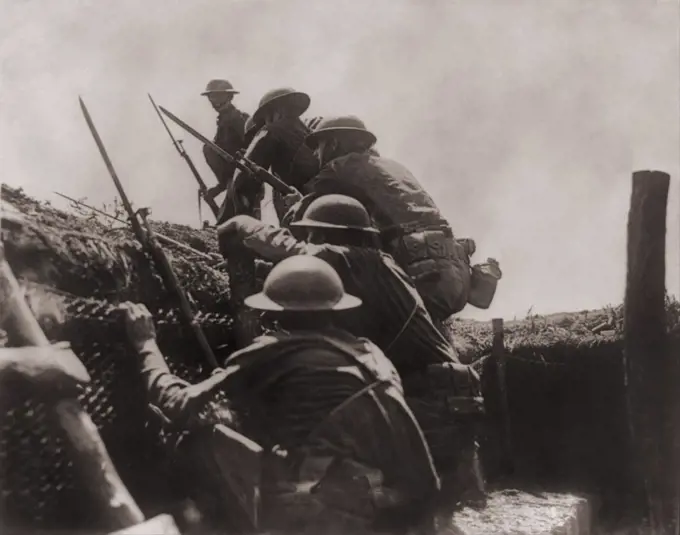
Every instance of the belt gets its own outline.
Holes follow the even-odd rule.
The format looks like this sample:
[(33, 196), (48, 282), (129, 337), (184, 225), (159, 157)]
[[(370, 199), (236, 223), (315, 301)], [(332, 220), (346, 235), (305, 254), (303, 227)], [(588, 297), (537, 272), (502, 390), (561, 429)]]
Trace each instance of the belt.
[(402, 225), (387, 227), (381, 231), (381, 235), (382, 239), (388, 242), (412, 234), (420, 232), (440, 232), (445, 236), (450, 238), (454, 237), (451, 227), (446, 222), (434, 223), (428, 223), (415, 222)]

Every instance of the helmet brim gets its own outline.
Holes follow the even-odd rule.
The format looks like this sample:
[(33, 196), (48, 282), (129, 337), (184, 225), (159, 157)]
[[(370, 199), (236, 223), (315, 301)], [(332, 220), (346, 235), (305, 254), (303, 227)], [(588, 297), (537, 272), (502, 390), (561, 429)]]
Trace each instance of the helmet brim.
[(332, 311), (341, 311), (359, 307), (362, 303), (361, 299), (349, 294), (345, 294), (338, 302), (332, 305), (325, 306), (317, 305), (304, 305), (284, 307), (272, 300), (261, 292), (250, 296), (244, 300), (244, 304), (251, 308), (264, 311), (285, 312), (309, 312)]
[(285, 106), (294, 111), (295, 114), (299, 117), (308, 109), (311, 103), (311, 99), (306, 93), (300, 92), (294, 92), (282, 95), (273, 98), (258, 108), (253, 114), (253, 120), (259, 123), (264, 121), (264, 117), (269, 111), (282, 106)]
[(374, 234), (380, 234), (380, 231), (372, 227), (366, 227), (351, 225), (343, 225), (321, 222), (307, 219), (303, 219), (298, 221), (290, 223), (290, 226), (310, 228), (323, 228), (347, 230), (357, 231), (361, 231)]
[(231, 90), (225, 89), (216, 89), (218, 90), (213, 90), (205, 91), (200, 94), (203, 96), (207, 96), (214, 93), (240, 94), (240, 91), (232, 89)]
[(328, 128), (324, 128), (313, 132), (306, 136), (305, 140), (305, 144), (312, 149), (316, 149), (320, 140), (326, 137), (332, 136), (334, 134), (343, 132), (346, 133), (352, 133), (358, 136), (363, 136), (368, 142), (369, 140), (371, 146), (377, 142), (376, 136), (371, 132), (364, 129), (353, 127), (330, 127)]

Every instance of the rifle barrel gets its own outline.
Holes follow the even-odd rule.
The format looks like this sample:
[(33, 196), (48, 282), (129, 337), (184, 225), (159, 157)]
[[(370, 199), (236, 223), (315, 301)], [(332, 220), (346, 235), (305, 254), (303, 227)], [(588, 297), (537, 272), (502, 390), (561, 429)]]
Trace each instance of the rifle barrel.
[(134, 212), (121, 184), (88, 112), (83, 100), (79, 97), (81, 108), (95, 141), (120, 194), (123, 203), (130, 218), (130, 222), (135, 234), (143, 247), (146, 247), (154, 260), (168, 291), (172, 291), (178, 298), (185, 322), (189, 325), (196, 335), (206, 358), (211, 366), (216, 367), (217, 361), (200, 327), (196, 322), (195, 315), (188, 301), (187, 295), (179, 283), (168, 258), (163, 250), (154, 239), (154, 234), (145, 216), (141, 213), (141, 218), (146, 228), (142, 227), (138, 214)]
[(130, 218), (130, 222), (135, 233), (140, 241), (143, 241), (144, 234), (138, 219), (126, 194), (109, 157), (83, 100), (79, 97), (80, 106), (91, 133), (96, 143), (100, 153), (112, 178), (120, 196), (123, 204)]
[(170, 137), (175, 147), (180, 154), (180, 155), (184, 155), (185, 151), (181, 145), (174, 137), (163, 117), (158, 108), (152, 96), (148, 92), (148, 96), (154, 108), (166, 131)]
[(214, 199), (206, 195), (208, 189), (205, 183), (190, 157), (180, 141), (176, 140), (169, 128), (158, 107), (150, 94), (147, 94), (166, 131), (170, 137), (175, 147), (181, 156), (185, 161), (189, 167), (191, 172), (198, 183), (201, 196), (211, 210), (215, 218), (217, 218), (219, 214), (219, 207), (214, 200)]
[[(174, 122), (196, 138), (206, 144), (214, 151), (224, 159), (232, 163), (243, 172), (252, 175), (252, 170), (244, 163), (230, 154), (187, 124), (163, 107), (159, 105), (159, 109)], [(296, 190), (271, 173), (265, 172), (261, 178), (280, 193), (289, 194)], [(251, 166), (254, 162), (247, 161)]]

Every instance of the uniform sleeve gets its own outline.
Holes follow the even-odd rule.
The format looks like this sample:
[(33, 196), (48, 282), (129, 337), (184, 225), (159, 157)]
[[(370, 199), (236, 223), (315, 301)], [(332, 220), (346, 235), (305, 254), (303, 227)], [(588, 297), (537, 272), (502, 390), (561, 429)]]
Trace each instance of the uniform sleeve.
[(364, 195), (361, 188), (353, 182), (358, 178), (353, 172), (346, 172), (342, 166), (330, 164), (325, 167), (313, 178), (304, 187), (305, 193), (312, 194), (319, 196), (331, 194), (336, 194), (347, 195), (365, 203)]
[(245, 215), (241, 215), (232, 218), (218, 228), (218, 237), (226, 250), (242, 244), (260, 256), (270, 261), (277, 262), (291, 256), (303, 254), (314, 254), (319, 247), (295, 239), (288, 229), (275, 227), (263, 223), (259, 220)]
[[(245, 157), (264, 169), (268, 170), (272, 163), (276, 140), (272, 136), (265, 126), (257, 132), (245, 153)], [(238, 195), (242, 195), (250, 198), (257, 194), (261, 186), (257, 180), (253, 179), (239, 169), (234, 172), (233, 187), (233, 192), (232, 197), (234, 198)]]
[(281, 227), (289, 227), (292, 222), (299, 221), (311, 203), (321, 195), (313, 193), (305, 196), (289, 209), (281, 220)]
[(215, 138), (215, 143), (231, 154), (244, 148), (244, 139), (245, 119), (240, 112), (234, 110), (219, 117), (218, 128)]
[(164, 358), (157, 345), (155, 340), (149, 340), (139, 352), (141, 363), (141, 372), (146, 388), (149, 403), (155, 405), (175, 425), (185, 425), (197, 418), (206, 401), (210, 400), (216, 389), (220, 388), (226, 377), (226, 371), (220, 370), (204, 381), (194, 386), (171, 373)]

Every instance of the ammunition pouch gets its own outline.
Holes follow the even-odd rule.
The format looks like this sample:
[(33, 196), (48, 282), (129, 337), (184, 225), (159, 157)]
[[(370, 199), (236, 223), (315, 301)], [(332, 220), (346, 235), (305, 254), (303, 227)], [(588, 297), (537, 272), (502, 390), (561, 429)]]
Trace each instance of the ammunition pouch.
[(450, 229), (424, 230), (405, 234), (391, 241), (389, 248), (395, 259), (408, 273), (416, 281), (431, 278), (435, 280), (438, 268), (442, 261), (463, 264), (469, 267), (469, 257), (464, 246), (455, 239)]

